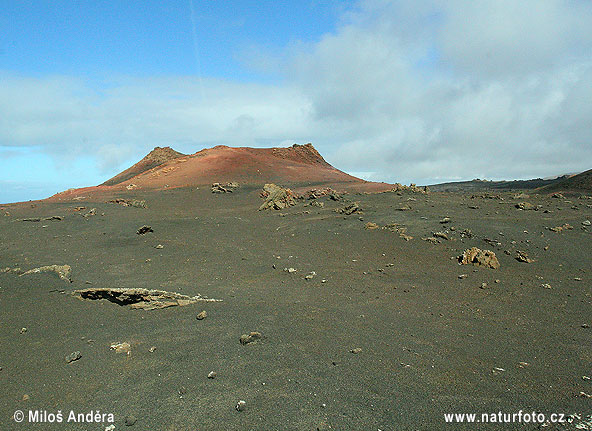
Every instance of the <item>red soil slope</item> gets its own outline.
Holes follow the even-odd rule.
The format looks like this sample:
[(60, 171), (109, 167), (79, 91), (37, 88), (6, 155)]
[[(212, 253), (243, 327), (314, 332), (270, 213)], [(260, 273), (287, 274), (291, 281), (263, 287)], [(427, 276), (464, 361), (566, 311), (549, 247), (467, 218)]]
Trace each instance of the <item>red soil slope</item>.
[(54, 199), (73, 199), (77, 196), (132, 189), (139, 190), (153, 190), (171, 187), (196, 186), (210, 185), (214, 182), (226, 182), (235, 181), (243, 184), (262, 185), (266, 183), (275, 183), (294, 187), (319, 186), (330, 187), (340, 190), (376, 192), (390, 190), (393, 185), (365, 181), (347, 174), (335, 168), (325, 161), (312, 144), (296, 145), (288, 148), (259, 148), (218, 146), (200, 151), (191, 155), (184, 155), (169, 148), (157, 148), (135, 165), (99, 186), (70, 190), (54, 195)]
[(129, 168), (103, 183), (102, 185), (110, 186), (122, 183), (144, 172), (176, 158), (183, 156), (184, 154), (178, 152), (169, 147), (156, 147), (146, 156), (140, 161)]

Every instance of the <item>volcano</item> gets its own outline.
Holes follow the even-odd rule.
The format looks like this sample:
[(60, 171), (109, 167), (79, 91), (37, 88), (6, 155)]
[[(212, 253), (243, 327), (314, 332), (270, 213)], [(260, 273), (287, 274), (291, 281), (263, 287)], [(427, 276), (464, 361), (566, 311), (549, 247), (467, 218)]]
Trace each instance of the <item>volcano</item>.
[(291, 147), (261, 148), (218, 146), (187, 155), (176, 151), (169, 147), (157, 147), (137, 163), (98, 186), (70, 190), (55, 195), (61, 198), (81, 192), (122, 191), (135, 189), (144, 190), (155, 190), (167, 188), (186, 187), (209, 185), (215, 182), (237, 182), (248, 185), (262, 185), (266, 183), (274, 183), (286, 185), (296, 188), (314, 186), (332, 187), (339, 190), (378, 192), (392, 189), (392, 184), (371, 182), (352, 176), (330, 165), (309, 142), (304, 145), (295, 144)]

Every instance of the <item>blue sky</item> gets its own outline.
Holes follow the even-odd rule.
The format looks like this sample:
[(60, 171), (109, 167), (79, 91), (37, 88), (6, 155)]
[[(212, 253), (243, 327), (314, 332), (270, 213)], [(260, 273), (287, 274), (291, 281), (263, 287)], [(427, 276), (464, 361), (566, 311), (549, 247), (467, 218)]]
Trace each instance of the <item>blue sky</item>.
[(192, 0), (148, 1), (2, 1), (0, 14), (0, 203), (42, 198), (67, 188), (98, 184), (139, 160), (153, 147), (168, 145), (187, 154), (217, 144), (264, 147), (312, 142), (329, 162), (341, 169), (373, 180), (424, 183), (477, 178), (529, 178), (591, 169), (592, 165), (592, 3), (581, 0), (473, 0), (462, 0), (243, 1), (208, 2)]
[(0, 19), (1, 63), (4, 69), (29, 75), (66, 74), (101, 80), (105, 76), (116, 74), (140, 76), (197, 75), (193, 29), (195, 28), (202, 73), (207, 76), (240, 80), (269, 79), (244, 67), (243, 52), (253, 47), (277, 52), (294, 43), (315, 41), (326, 33), (334, 30), (341, 14), (353, 2), (341, 1), (208, 1), (188, 0), (163, 2), (155, 0), (103, 1), (9, 1), (3, 2)]

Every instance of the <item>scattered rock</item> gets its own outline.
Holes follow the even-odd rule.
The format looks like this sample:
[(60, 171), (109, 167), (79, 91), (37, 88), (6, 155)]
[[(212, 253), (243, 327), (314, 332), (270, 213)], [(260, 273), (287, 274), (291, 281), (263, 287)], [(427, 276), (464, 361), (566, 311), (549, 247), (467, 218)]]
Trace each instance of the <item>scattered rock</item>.
[(429, 193), (429, 189), (427, 186), (419, 187), (416, 184), (412, 183), (409, 186), (403, 185), (399, 183), (395, 183), (393, 189), (390, 190), (390, 192), (400, 193), (401, 192), (405, 192), (420, 193), (425, 194)]
[(25, 327), (24, 327), (22, 328), (21, 328), (19, 332), (21, 333), (19, 334), (23, 334), (27, 332), (29, 330)]
[(165, 247), (161, 244), (159, 244), (155, 246), (155, 249), (162, 249)]
[(256, 342), (262, 339), (262, 334), (259, 332), (250, 332), (250, 334), (245, 334), (241, 335), (240, 340), (239, 340), (242, 345), (245, 345)]
[(543, 283), (542, 285), (541, 283), (541, 287), (547, 289), (552, 289), (552, 286), (551, 285), (547, 283)]
[(152, 353), (156, 350), (156, 346), (152, 346), (149, 348), (149, 352)]
[(365, 229), (370, 230), (378, 229), (379, 227), (379, 225), (375, 223), (371, 222), (367, 222), (365, 226)]
[(451, 222), (451, 219), (448, 217), (444, 217), (444, 218), (440, 220), (441, 225), (442, 224), (445, 224)]
[(592, 224), (592, 222), (590, 220), (586, 220), (582, 222), (582, 225), (587, 226), (591, 226)]
[(500, 266), (499, 262), (494, 252), (489, 250), (482, 250), (476, 247), (472, 247), (472, 248), (464, 250), (463, 254), (458, 257), (459, 263), (463, 265), (472, 264), (478, 266), (482, 266), (494, 269), (498, 269)]
[(464, 229), (464, 230), (460, 232), (460, 236), (464, 238), (472, 238), (473, 236), (473, 234), (471, 230), (469, 229)]
[(24, 394), (22, 398), (22, 401), (28, 401), (30, 400), (30, 396), (28, 394)]
[(214, 183), (211, 185), (211, 189), (212, 193), (216, 193), (220, 194), (223, 193), (232, 193), (235, 189), (239, 188), (239, 184), (236, 182), (229, 182), (227, 183)]
[(164, 308), (172, 306), (183, 306), (199, 302), (217, 302), (221, 300), (205, 298), (200, 295), (192, 297), (174, 292), (170, 292), (159, 290), (152, 290), (141, 288), (89, 288), (87, 289), (75, 290), (72, 294), (82, 299), (93, 300), (105, 299), (119, 305), (128, 305), (134, 309), (152, 310)]
[(143, 225), (138, 229), (136, 233), (139, 235), (143, 235), (150, 232), (154, 232), (151, 226), (145, 225)]
[(127, 342), (115, 342), (117, 343), (112, 343), (110, 346), (110, 350), (114, 350), (117, 353), (124, 353), (129, 355), (131, 352), (131, 345)]
[(332, 188), (325, 188), (321, 189), (314, 189), (308, 190), (305, 194), (305, 198), (309, 200), (316, 199), (323, 196), (328, 196), (331, 200), (338, 201), (342, 199), (342, 196)]
[(569, 223), (565, 223), (565, 224), (561, 226), (558, 226), (548, 229), (554, 232), (560, 232), (566, 230), (571, 230), (574, 228)]
[(215, 379), (217, 377), (217, 373), (215, 371), (211, 371), (207, 376), (208, 379)]
[(66, 362), (69, 363), (79, 360), (82, 356), (81, 352), (79, 351), (75, 351), (66, 356), (65, 359)]
[(554, 198), (565, 199), (565, 197), (562, 193), (556, 192), (558, 193), (553, 193), (551, 197)]
[(362, 348), (356, 347), (358, 348), (351, 349), (350, 352), (354, 354), (358, 354), (362, 352)]
[(432, 236), (433, 237), (430, 237), (422, 238), (422, 240), (430, 242), (433, 244), (438, 244), (442, 242), (439, 239)]
[(362, 213), (362, 210), (358, 202), (353, 202), (343, 206), (345, 207), (335, 209), (335, 212), (346, 215), (350, 215), (355, 213), (360, 214)]
[(316, 272), (314, 271), (311, 272), (304, 277), (306, 280), (310, 280), (314, 278), (316, 276)]
[(396, 210), (401, 211), (408, 211), (412, 209), (409, 205), (404, 205), (398, 208), (396, 208)]
[(448, 240), (450, 239), (446, 233), (442, 232), (434, 232), (433, 235), (433, 237), (438, 238), (445, 239), (443, 240)]
[(127, 199), (118, 198), (113, 200), (108, 201), (108, 203), (112, 203), (117, 204), (128, 207), (144, 208), (148, 208), (145, 200)]
[(93, 208), (88, 212), (82, 215), (86, 218), (90, 217), (95, 216), (97, 212), (97, 209), (95, 208)]
[(537, 210), (538, 208), (537, 206), (528, 202), (520, 202), (515, 205), (516, 208), (522, 210)]
[(21, 274), (21, 276), (32, 274), (35, 274), (49, 272), (53, 272), (57, 274), (60, 279), (67, 281), (72, 282), (71, 275), (72, 271), (70, 265), (48, 265), (50, 266), (45, 266), (29, 270)]
[(482, 289), (487, 289), (489, 287), (487, 283), (485, 282), (483, 282), (480, 287)]
[(528, 254), (522, 251), (517, 251), (517, 255), (514, 258), (520, 262), (528, 263), (532, 263), (536, 260), (529, 258)]
[(246, 402), (243, 400), (239, 400), (235, 407), (236, 410), (240, 412), (244, 411), (246, 407)]
[(8, 267), (6, 267), (1, 270), (0, 269), (0, 273), (14, 273), (19, 275), (23, 274), (24, 271), (20, 268), (18, 267), (12, 267), (14, 268)]
[(461, 274), (457, 277), (460, 279), (464, 279), (468, 277), (468, 274)]
[(309, 204), (312, 206), (318, 207), (320, 208), (324, 208), (324, 202), (316, 201), (318, 200), (314, 200)]
[(295, 268), (291, 267), (287, 268), (284, 268), (283, 272), (293, 273), (297, 271)]
[(261, 193), (261, 197), (265, 198), (265, 202), (259, 207), (259, 211), (271, 209), (278, 210), (287, 208), (296, 204), (295, 199), (295, 194), (290, 189), (281, 187), (274, 184), (265, 184)]
[(207, 311), (204, 310), (202, 311), (196, 315), (196, 319), (199, 320), (203, 320), (208, 316)]

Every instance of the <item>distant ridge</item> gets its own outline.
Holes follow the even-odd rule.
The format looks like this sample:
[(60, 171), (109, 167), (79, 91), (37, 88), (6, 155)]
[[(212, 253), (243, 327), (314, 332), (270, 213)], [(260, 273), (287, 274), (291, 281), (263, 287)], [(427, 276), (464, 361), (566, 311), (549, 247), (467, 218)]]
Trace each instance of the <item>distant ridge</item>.
[(152, 151), (136, 164), (101, 184), (105, 186), (111, 186), (119, 184), (128, 180), (144, 172), (161, 165), (171, 160), (184, 156), (184, 154), (176, 151), (169, 147), (155, 147)]
[(562, 179), (552, 184), (543, 187), (539, 190), (546, 192), (565, 191), (578, 192), (588, 192), (592, 191), (592, 169), (587, 171)]

